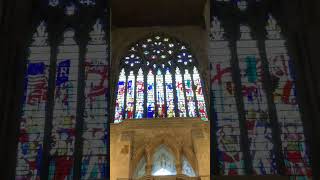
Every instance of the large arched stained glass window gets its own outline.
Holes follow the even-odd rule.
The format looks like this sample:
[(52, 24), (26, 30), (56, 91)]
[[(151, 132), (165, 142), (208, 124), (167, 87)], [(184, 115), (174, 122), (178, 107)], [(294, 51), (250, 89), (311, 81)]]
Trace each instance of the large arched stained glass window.
[(125, 56), (121, 59), (115, 111), (114, 122), (119, 124), (123, 119), (158, 118), (187, 117), (200, 117), (204, 120), (208, 119), (207, 115), (205, 99), (203, 91), (203, 83), (194, 57), (186, 45), (176, 39), (162, 35), (152, 35), (132, 45)]
[[(232, 0), (215, 0), (212, 9), (212, 21), (208, 53), (211, 67), (211, 79), (212, 113), (216, 123), (213, 129), (217, 137), (216, 148), (217, 156), (214, 165), (219, 175), (276, 175), (291, 176), (290, 179), (312, 179), (312, 174), (307, 142), (308, 142), (303, 130), (303, 117), (300, 113), (300, 108), (294, 70), (293, 61), (287, 51), (287, 43), (281, 32), (281, 28), (269, 13), (270, 9), (262, 1)], [(231, 11), (239, 16), (234, 16)], [(257, 18), (251, 13), (256, 13)], [(265, 23), (265, 28), (263, 25), (260, 21)]]

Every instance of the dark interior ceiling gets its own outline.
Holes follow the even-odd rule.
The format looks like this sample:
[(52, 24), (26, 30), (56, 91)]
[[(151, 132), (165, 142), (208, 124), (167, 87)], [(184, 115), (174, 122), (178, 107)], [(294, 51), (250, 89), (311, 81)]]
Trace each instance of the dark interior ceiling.
[(126, 27), (149, 26), (168, 26), (191, 25), (203, 25), (204, 21), (203, 17), (203, 13), (206, 0), (111, 0), (112, 24), (113, 26)]

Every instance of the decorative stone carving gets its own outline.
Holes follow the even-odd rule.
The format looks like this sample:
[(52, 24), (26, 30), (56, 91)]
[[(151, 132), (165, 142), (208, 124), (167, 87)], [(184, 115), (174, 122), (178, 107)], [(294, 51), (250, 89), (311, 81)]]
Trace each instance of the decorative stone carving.
[(49, 6), (55, 7), (59, 5), (59, 0), (49, 0)]
[(266, 25), (267, 34), (267, 38), (270, 39), (281, 39), (281, 30), (279, 26), (278, 26), (276, 21), (271, 14), (269, 14), (268, 18), (267, 27)]
[(81, 5), (82, 4), (88, 6), (92, 6), (96, 5), (96, 4), (95, 0), (81, 0), (79, 1)]
[(245, 11), (247, 8), (247, 2), (244, 0), (237, 0), (237, 4), (238, 8), (242, 11)]
[(104, 39), (104, 35), (105, 35), (102, 24), (101, 25), (101, 21), (102, 20), (98, 19), (93, 27), (93, 29), (89, 34), (91, 39), (89, 43), (92, 44), (105, 44)]
[(33, 35), (33, 40), (34, 40), (32, 44), (32, 46), (47, 46), (47, 39), (48, 33), (46, 31), (46, 25), (44, 21), (42, 21), (37, 28), (35, 33)]
[(76, 10), (76, 8), (74, 4), (72, 2), (71, 4), (65, 7), (65, 14), (68, 16), (74, 15)]
[(214, 15), (213, 20), (211, 24), (210, 33), (210, 39), (213, 40), (224, 40), (224, 31), (223, 27), (222, 27), (220, 22), (217, 17), (215, 17)]

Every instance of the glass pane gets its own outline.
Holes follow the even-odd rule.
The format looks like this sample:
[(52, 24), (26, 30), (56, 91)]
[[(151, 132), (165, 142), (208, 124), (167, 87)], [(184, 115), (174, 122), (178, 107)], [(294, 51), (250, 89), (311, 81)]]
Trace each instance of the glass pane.
[(246, 126), (248, 133), (250, 149), (250, 153), (252, 157), (253, 169), (255, 174), (261, 175), (270, 174), (276, 174), (277, 172), (275, 156), (272, 140), (272, 132), (269, 115), (267, 98), (262, 84), (263, 74), (262, 64), (259, 55), (259, 51), (257, 47), (257, 41), (251, 40), (250, 33), (250, 28), (247, 26), (241, 26), (241, 40), (237, 42), (238, 55), (241, 77), (244, 106), (246, 113)]
[[(22, 108), (22, 113), (20, 119), (20, 124), (17, 155), (16, 175), (16, 179), (39, 179), (40, 177), (41, 160), (43, 151), (43, 143), (45, 122), (48, 85), (50, 57), (50, 47), (45, 43), (39, 48), (33, 43), (30, 48), (30, 54), (29, 59), (27, 62), (27, 68), (24, 79), (24, 92)], [(34, 34), (34, 39), (40, 39), (46, 42), (47, 36), (39, 37)], [(45, 28), (44, 23), (43, 23), (37, 28)]]
[(192, 167), (189, 162), (185, 156), (182, 156), (182, 173), (186, 175), (191, 177), (195, 177), (196, 175)]
[(179, 117), (185, 117), (187, 116), (186, 112), (185, 103), (185, 99), (183, 83), (182, 75), (181, 74), (179, 68), (177, 68), (176, 71), (176, 76), (175, 74), (176, 82), (176, 89), (177, 93), (178, 105)]
[(128, 77), (127, 88), (127, 92), (126, 107), (126, 111), (125, 118), (128, 119), (132, 119), (133, 117), (134, 110), (134, 106), (135, 86), (135, 74), (134, 76), (133, 71), (130, 71), (130, 73)]
[(229, 42), (224, 39), (224, 31), (218, 19), (214, 16), (211, 28), (211, 36), (212, 38), (209, 43), (209, 55), (211, 75), (211, 100), (214, 110), (214, 116), (216, 120), (216, 128), (218, 159), (218, 165), (221, 175), (244, 175), (244, 164), (243, 155), (240, 148), (240, 132), (239, 121), (236, 98), (235, 97), (235, 85), (232, 78), (231, 57), (231, 51), (229, 46)]
[(195, 111), (196, 109), (194, 99), (194, 92), (192, 88), (193, 84), (191, 77), (191, 75), (190, 75), (188, 70), (185, 70), (184, 78), (185, 86), (186, 95), (188, 108), (188, 113), (190, 117), (196, 117), (196, 111)]
[(124, 69), (122, 69), (119, 78), (118, 85), (118, 89), (116, 102), (115, 109), (115, 118), (114, 122), (116, 123), (121, 121), (123, 117), (124, 110), (124, 106), (125, 94), (126, 90), (125, 88), (126, 78)]
[(136, 98), (136, 109), (135, 118), (140, 119), (138, 118), (143, 118), (144, 112), (144, 78), (142, 69), (139, 69), (136, 85), (137, 89)]
[(137, 165), (136, 169), (134, 173), (134, 178), (139, 178), (144, 176), (145, 174), (146, 176), (146, 159), (147, 158), (143, 157), (142, 158)]
[(169, 152), (166, 146), (162, 145), (157, 149), (157, 150), (153, 156), (152, 175), (155, 176), (161, 176), (172, 175), (176, 175), (176, 171), (175, 160), (174, 156)]
[(157, 99), (158, 116), (159, 117), (165, 117), (165, 109), (164, 98), (164, 94), (163, 77), (162, 73), (159, 69), (157, 72), (156, 79), (156, 83)]
[[(312, 177), (312, 173), (305, 140), (302, 121), (300, 115), (299, 106), (297, 102), (297, 98), (295, 82), (295, 78), (292, 61), (288, 55), (285, 40), (281, 36), (280, 27), (278, 27), (276, 21), (270, 15), (267, 28), (269, 40), (265, 42), (269, 67), (269, 71), (271, 76), (274, 81), (273, 98), (277, 111), (277, 116), (281, 131), (282, 149), (285, 158), (286, 174), (289, 175), (308, 176), (310, 178)], [(305, 177), (301, 177), (301, 179), (308, 179)]]
[(173, 89), (172, 76), (168, 68), (166, 71), (165, 77), (166, 91), (167, 108), (167, 117), (175, 117), (174, 106), (174, 96)]
[(155, 97), (154, 92), (155, 94), (154, 83), (154, 76), (151, 70), (149, 70), (147, 81), (148, 86), (147, 93), (147, 114), (148, 112), (147, 117), (150, 118), (154, 118), (155, 116)]
[(206, 108), (205, 101), (203, 93), (202, 84), (199, 73), (198, 72), (197, 68), (194, 67), (193, 72), (193, 76), (194, 84), (196, 88), (196, 96), (198, 104), (199, 116), (200, 114), (201, 119), (205, 120), (209, 120), (208, 119), (206, 111)]

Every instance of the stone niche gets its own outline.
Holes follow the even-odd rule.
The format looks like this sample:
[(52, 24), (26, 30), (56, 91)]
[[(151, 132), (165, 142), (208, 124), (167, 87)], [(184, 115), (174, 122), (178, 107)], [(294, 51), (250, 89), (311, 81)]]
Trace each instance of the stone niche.
[[(156, 180), (161, 179), (165, 180), (178, 179), (201, 179), (210, 180), (210, 123), (207, 121), (203, 121), (198, 118), (171, 118), (169, 119), (153, 119), (125, 120), (121, 123), (117, 124), (111, 124), (110, 129), (110, 176), (111, 180), (128, 179), (152, 179)], [(153, 155), (158, 147), (162, 145), (168, 147), (175, 159), (176, 176), (152, 176), (151, 171), (153, 164)], [(186, 157), (195, 173), (195, 177), (190, 177), (183, 175), (182, 163), (181, 162), (182, 156)], [(142, 157), (146, 158), (145, 175), (138, 178), (133, 178), (138, 164)]]

